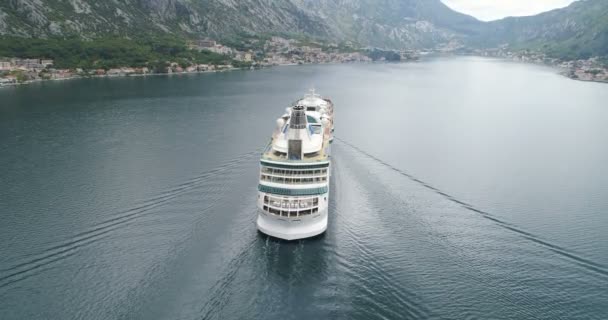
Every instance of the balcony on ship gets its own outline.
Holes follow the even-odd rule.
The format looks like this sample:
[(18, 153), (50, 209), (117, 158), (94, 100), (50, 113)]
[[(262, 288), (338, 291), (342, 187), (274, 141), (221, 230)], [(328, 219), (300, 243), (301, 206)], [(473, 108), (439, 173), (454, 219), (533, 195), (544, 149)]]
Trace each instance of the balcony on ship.
[(268, 213), (278, 216), (285, 217), (294, 218), (311, 215), (319, 212), (319, 197), (295, 198), (282, 198), (265, 195), (264, 200), (263, 210)]

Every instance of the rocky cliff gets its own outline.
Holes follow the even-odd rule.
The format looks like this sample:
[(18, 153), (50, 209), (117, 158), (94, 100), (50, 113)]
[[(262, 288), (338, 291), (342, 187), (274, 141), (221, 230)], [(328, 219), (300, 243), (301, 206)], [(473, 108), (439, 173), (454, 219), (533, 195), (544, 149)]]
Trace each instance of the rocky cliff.
[(75, 36), (83, 38), (110, 36), (136, 38), (146, 34), (171, 34), (193, 38), (207, 36), (217, 38), (238, 34), (302, 34), (334, 40), (353, 41), (363, 45), (391, 48), (430, 48), (452, 43), (465, 43), (473, 47), (491, 47), (507, 44), (515, 48), (528, 48), (542, 50), (558, 55), (575, 57), (597, 55), (608, 55), (608, 0), (580, 0), (567, 7), (531, 17), (511, 18), (485, 23), (450, 9), (439, 0), (109, 0), (105, 1), (87, 0), (2, 0), (0, 4), (0, 34), (28, 37)]
[(481, 23), (473, 18), (451, 10), (439, 0), (117, 0), (105, 1), (83, 0), (6, 0), (0, 3), (0, 34), (31, 37), (68, 36), (74, 35), (86, 38), (105, 36), (136, 37), (145, 33), (166, 33), (196, 37), (205, 36), (220, 37), (225, 35), (241, 33), (297, 33), (337, 40), (350, 40), (366, 45), (385, 47), (426, 47), (460, 38)]
[(526, 48), (543, 51), (555, 56), (559, 56), (566, 59), (585, 58), (592, 56), (608, 56), (608, 0), (580, 0), (565, 8), (555, 10), (529, 17), (513, 17), (487, 23), (479, 30), (479, 34), (470, 39), (473, 45), (485, 47), (490, 47), (507, 44), (514, 48)]

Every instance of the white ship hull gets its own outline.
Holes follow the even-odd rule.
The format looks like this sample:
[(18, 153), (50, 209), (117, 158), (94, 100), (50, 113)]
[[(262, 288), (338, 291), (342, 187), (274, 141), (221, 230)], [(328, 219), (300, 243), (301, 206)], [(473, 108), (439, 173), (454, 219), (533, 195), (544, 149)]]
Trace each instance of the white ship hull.
[(257, 205), (258, 209), (257, 226), (259, 231), (272, 237), (287, 240), (295, 240), (313, 237), (326, 232), (328, 224), (328, 205), (331, 162), (330, 157), (333, 121), (333, 103), (328, 99), (322, 99), (312, 91), (310, 95), (299, 101), (277, 120), (277, 124), (271, 140), (260, 159), (260, 176)]
[(297, 221), (274, 216), (263, 212), (259, 212), (257, 220), (257, 229), (268, 236), (285, 240), (295, 240), (313, 237), (321, 234), (326, 231), (328, 224), (328, 212), (326, 208), (316, 216), (311, 216)]
[[(313, 237), (322, 234), (327, 230), (328, 222), (328, 215), (329, 189), (327, 193), (310, 196), (284, 197), (260, 191), (258, 201), (258, 215), (256, 224), (259, 231), (269, 236), (285, 240), (295, 240)], [(299, 201), (310, 201), (310, 199), (316, 199), (312, 208), (289, 208), (273, 205), (273, 200), (290, 202)]]

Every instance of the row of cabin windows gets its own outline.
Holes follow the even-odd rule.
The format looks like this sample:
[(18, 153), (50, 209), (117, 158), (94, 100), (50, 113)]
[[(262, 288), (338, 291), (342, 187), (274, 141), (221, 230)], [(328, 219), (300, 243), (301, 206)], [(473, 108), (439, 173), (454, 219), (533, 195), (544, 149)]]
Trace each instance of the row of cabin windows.
[(305, 209), (318, 206), (319, 202), (319, 197), (301, 199), (297, 199), (281, 198), (264, 195), (264, 204), (273, 207), (289, 209)]
[(269, 176), (262, 174), (261, 176), (261, 180), (264, 181), (277, 183), (292, 184), (306, 184), (326, 182), (327, 181), (327, 177), (325, 176), (321, 177), (309, 178), (285, 178), (281, 177)]
[(326, 175), (327, 173), (327, 168), (318, 169), (310, 170), (291, 170), (272, 168), (263, 166), (261, 170), (262, 173), (270, 174), (274, 175), (295, 176)]
[(291, 196), (311, 196), (324, 194), (328, 192), (328, 186), (323, 187), (303, 189), (293, 189), (272, 187), (260, 184), (257, 189), (262, 192), (267, 193), (278, 195)]
[(305, 216), (317, 213), (318, 212), (318, 208), (314, 208), (305, 210), (295, 211), (291, 211), (279, 210), (265, 205), (263, 208), (264, 211), (272, 214), (278, 216), (285, 217), (289, 217), (293, 218), (298, 217)]

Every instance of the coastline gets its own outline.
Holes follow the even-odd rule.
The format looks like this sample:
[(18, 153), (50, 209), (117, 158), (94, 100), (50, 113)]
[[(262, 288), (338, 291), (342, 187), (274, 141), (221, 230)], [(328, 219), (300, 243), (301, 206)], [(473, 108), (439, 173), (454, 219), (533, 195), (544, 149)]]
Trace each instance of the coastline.
[(572, 80), (576, 80), (585, 82), (608, 83), (608, 65), (598, 62), (598, 56), (584, 60), (561, 60), (547, 57), (545, 53), (527, 52), (491, 52), (483, 51), (481, 52), (465, 53), (459, 55), (466, 56), (473, 56), (485, 58), (494, 58), (512, 62), (530, 64), (548, 67), (555, 69), (559, 75), (566, 77)]
[(54, 81), (65, 81), (82, 79), (105, 78), (113, 78), (136, 77), (163, 76), (176, 75), (194, 74), (213, 73), (217, 73), (234, 71), (241, 70), (251, 70), (248, 68), (230, 68), (228, 69), (217, 70), (197, 71), (190, 71), (167, 73), (147, 73), (143, 74), (135, 73), (126, 74), (102, 75), (96, 75), (74, 76), (62, 78), (50, 79), (41, 79), (29, 80), (21, 82), (2, 84), (0, 84), (0, 89), (2, 88), (15, 87), (37, 83), (47, 82)]
[(604, 84), (608, 84), (608, 80), (601, 80), (585, 79), (575, 78), (565, 73), (568, 71), (564, 71), (559, 74), (561, 75), (568, 78), (572, 80), (584, 82), (599, 83)]
[[(371, 63), (369, 62), (328, 62), (324, 63), (305, 63), (301, 64), (295, 63), (287, 63), (263, 66), (252, 68), (251, 67), (245, 68), (229, 68), (200, 71), (188, 71), (165, 73), (136, 73), (93, 75), (81, 75), (52, 79), (41, 79), (29, 80), (20, 82), (0, 84), (0, 88), (16, 87), (24, 85), (53, 81), (63, 81), (83, 79), (102, 78), (112, 78), (135, 77), (165, 76), (193, 74), (216, 73), (239, 71), (253, 71), (278, 67), (288, 67), (308, 65), (350, 64), (355, 63)], [(401, 61), (404, 62), (412, 62), (410, 61)]]
[[(315, 63), (306, 63), (302, 64), (294, 63), (279, 64), (253, 68), (229, 68), (217, 70), (193, 71), (189, 71), (166, 73), (135, 73), (94, 75), (74, 76), (62, 78), (50, 79), (41, 79), (29, 80), (21, 82), (0, 84), (0, 89), (50, 81), (63, 81), (83, 79), (102, 78), (144, 77), (155, 76), (166, 76), (192, 74), (217, 73), (236, 71), (240, 70), (245, 71), (250, 70), (252, 71), (277, 67), (282, 67), (306, 65), (349, 64), (367, 64), (375, 62), (366, 62), (361, 62)], [(565, 68), (559, 65), (539, 62), (531, 60), (525, 61), (515, 59), (507, 57), (493, 56), (475, 55), (453, 55), (456, 56), (466, 56), (486, 58), (497, 58), (507, 61), (551, 67), (556, 70), (559, 75), (575, 81), (588, 82), (608, 84), (608, 79), (604, 80), (599, 79), (583, 79), (575, 77), (572, 69)], [(424, 59), (412, 60), (399, 61), (398, 63), (409, 63), (419, 61)], [(387, 61), (375, 61), (382, 63), (387, 63)]]

